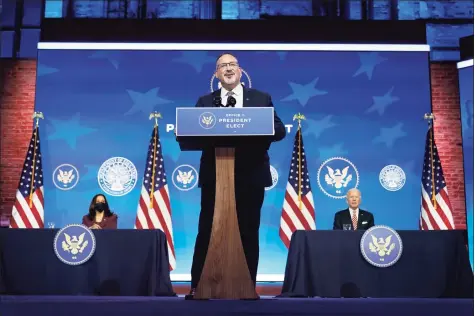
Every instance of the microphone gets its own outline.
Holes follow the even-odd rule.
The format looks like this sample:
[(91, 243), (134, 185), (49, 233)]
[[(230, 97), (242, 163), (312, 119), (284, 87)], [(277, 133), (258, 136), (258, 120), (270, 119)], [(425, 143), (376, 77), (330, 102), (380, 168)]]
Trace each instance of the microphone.
[(213, 99), (213, 105), (217, 107), (221, 107), (222, 99), (220, 96), (215, 96)]
[(230, 96), (229, 96), (227, 100), (226, 108), (227, 107), (234, 107), (236, 104), (236, 99), (234, 97)]

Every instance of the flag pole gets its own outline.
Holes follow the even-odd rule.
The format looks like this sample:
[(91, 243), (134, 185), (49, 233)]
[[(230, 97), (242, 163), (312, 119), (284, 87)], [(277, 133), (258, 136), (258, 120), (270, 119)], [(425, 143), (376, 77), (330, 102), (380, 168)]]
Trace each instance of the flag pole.
[(301, 173), (302, 162), (301, 133), (301, 120), (305, 120), (305, 116), (303, 114), (299, 113), (295, 115), (294, 114), (293, 121), (297, 120), (298, 122), (298, 131), (297, 129), (298, 137), (298, 148), (299, 152), (298, 157), (299, 157), (298, 166), (298, 192), (299, 210), (302, 210), (302, 201), (301, 197), (302, 191), (302, 183), (301, 185), (302, 179), (302, 171)]
[(162, 118), (161, 114), (160, 113), (155, 111), (150, 114), (149, 119), (149, 120), (153, 119), (155, 120), (154, 129), (153, 145), (154, 145), (153, 153), (152, 172), (152, 178), (151, 176), (152, 181), (150, 189), (150, 204), (149, 208), (153, 210), (153, 201), (154, 195), (153, 195), (155, 183), (154, 184), (155, 179), (156, 163), (156, 156), (158, 137), (158, 118)]
[(29, 201), (29, 205), (30, 209), (32, 207), (33, 199), (33, 194), (35, 177), (36, 159), (36, 150), (38, 134), (39, 123), (39, 119), (44, 119), (43, 113), (35, 111), (32, 117), (34, 121), (36, 119), (34, 131), (35, 138), (34, 141), (32, 169), (32, 175), (30, 187)]
[(430, 137), (429, 139), (430, 143), (430, 155), (431, 177), (432, 187), (431, 198), (433, 205), (434, 209), (438, 208), (437, 207), (436, 195), (435, 193), (434, 164), (433, 160), (434, 155), (433, 150), (433, 137), (434, 139), (433, 130), (433, 122), (435, 119), (435, 117), (433, 113), (428, 113), (424, 114), (424, 119), (428, 121)]

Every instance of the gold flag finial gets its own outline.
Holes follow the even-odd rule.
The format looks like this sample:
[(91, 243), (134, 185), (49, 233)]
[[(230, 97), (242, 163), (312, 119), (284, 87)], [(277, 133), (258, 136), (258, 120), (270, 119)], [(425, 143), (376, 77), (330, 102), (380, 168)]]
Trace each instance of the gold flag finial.
[(158, 126), (158, 119), (163, 117), (162, 116), (161, 113), (157, 112), (157, 111), (153, 112), (152, 112), (149, 117), (150, 121), (151, 119), (155, 119), (155, 126)]
[(44, 116), (42, 112), (35, 111), (33, 114), (32, 118), (35, 120), (36, 118), (36, 125), (38, 128), (39, 124), (39, 119), (44, 119)]
[(435, 120), (435, 115), (432, 113), (425, 113), (424, 116), (424, 120), (427, 120), (429, 125), (431, 126), (432, 125), (434, 120)]
[(293, 118), (293, 121), (298, 120), (299, 129), (301, 126), (301, 121), (306, 119), (306, 118), (303, 114), (299, 113), (297, 114), (295, 114)]

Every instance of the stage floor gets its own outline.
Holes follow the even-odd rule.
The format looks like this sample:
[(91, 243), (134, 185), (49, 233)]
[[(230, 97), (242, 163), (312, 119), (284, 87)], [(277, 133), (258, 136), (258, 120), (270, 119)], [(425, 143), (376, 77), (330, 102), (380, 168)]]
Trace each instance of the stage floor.
[[(256, 287), (256, 291), (259, 296), (276, 296), (281, 294), (282, 290), (283, 282), (257, 282)], [(172, 282), (173, 290), (177, 295), (187, 295), (190, 291), (190, 282), (177, 282)]]
[(56, 315), (75, 316), (102, 316), (110, 314), (115, 316), (122, 315), (170, 315), (174, 316), (191, 315), (267, 315), (315, 315), (328, 316), (345, 315), (372, 316), (419, 315), (455, 315), (460, 316), (473, 315), (473, 299), (326, 299), (321, 298), (303, 299), (277, 299), (272, 297), (262, 296), (260, 300), (254, 301), (211, 300), (205, 301), (186, 301), (182, 295), (175, 297), (125, 297), (53, 296), (0, 296), (0, 316), (52, 316)]

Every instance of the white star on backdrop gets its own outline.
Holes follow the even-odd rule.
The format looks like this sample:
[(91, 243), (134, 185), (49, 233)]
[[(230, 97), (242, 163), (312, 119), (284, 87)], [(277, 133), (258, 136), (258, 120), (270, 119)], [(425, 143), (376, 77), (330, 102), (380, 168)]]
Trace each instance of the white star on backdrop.
[(301, 105), (306, 106), (310, 98), (321, 95), (326, 95), (328, 92), (324, 90), (320, 90), (315, 87), (319, 79), (320, 78), (314, 78), (310, 83), (304, 84), (300, 84), (292, 82), (289, 82), (289, 84), (293, 92), (293, 93), (286, 97), (280, 101), (289, 101), (298, 100)]
[(126, 90), (133, 102), (133, 105), (124, 115), (134, 114), (138, 112), (142, 112), (148, 115), (154, 110), (155, 106), (160, 105), (172, 103), (173, 101), (168, 100), (160, 97), (158, 94), (160, 88), (156, 87), (144, 93), (131, 90)]

